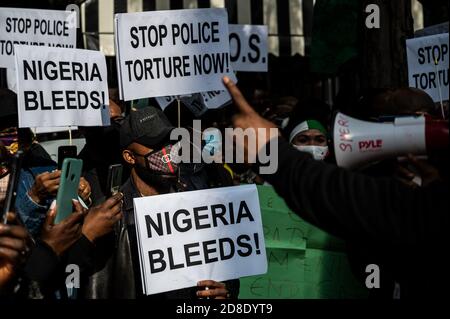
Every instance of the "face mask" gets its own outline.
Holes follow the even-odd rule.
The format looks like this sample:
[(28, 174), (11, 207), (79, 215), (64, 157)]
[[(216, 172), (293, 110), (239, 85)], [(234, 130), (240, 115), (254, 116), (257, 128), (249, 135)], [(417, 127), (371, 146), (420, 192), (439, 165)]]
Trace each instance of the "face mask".
[(315, 160), (317, 160), (321, 161), (325, 159), (329, 152), (328, 146), (301, 146), (293, 145), (297, 150), (311, 154)]
[(146, 165), (148, 169), (156, 174), (174, 176), (178, 173), (179, 158), (180, 144), (178, 143), (174, 145), (169, 145), (164, 147), (158, 151), (154, 151), (144, 156), (146, 160)]
[(222, 136), (220, 131), (216, 129), (213, 129), (208, 131), (204, 133), (205, 137), (204, 136), (205, 145), (203, 149), (204, 154), (211, 156), (216, 156), (221, 152), (222, 148)]
[(180, 143), (163, 147), (161, 150), (155, 151), (143, 156), (146, 162), (145, 167), (139, 164), (135, 164), (135, 169), (138, 176), (149, 185), (153, 186), (160, 189), (165, 189), (176, 182), (179, 164), (179, 157)]

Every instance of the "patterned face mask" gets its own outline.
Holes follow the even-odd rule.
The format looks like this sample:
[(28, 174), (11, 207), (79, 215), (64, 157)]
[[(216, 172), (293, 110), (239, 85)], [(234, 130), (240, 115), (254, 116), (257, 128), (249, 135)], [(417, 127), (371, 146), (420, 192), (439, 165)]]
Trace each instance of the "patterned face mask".
[(178, 171), (178, 167), (180, 162), (180, 151), (181, 147), (179, 142), (177, 144), (165, 146), (160, 150), (152, 152), (144, 156), (146, 161), (147, 168), (158, 174), (165, 175), (176, 175)]

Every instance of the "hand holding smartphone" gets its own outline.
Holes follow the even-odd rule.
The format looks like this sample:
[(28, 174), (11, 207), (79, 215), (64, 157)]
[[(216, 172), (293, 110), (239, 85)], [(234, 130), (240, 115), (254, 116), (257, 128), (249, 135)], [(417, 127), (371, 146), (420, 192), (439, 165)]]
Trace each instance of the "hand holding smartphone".
[(71, 158), (67, 158), (63, 160), (62, 168), (59, 187), (56, 200), (56, 206), (57, 214), (55, 220), (55, 224), (57, 224), (66, 218), (71, 214), (73, 210), (72, 203), (72, 199), (78, 200), (78, 190), (82, 169), (83, 161), (78, 159)]

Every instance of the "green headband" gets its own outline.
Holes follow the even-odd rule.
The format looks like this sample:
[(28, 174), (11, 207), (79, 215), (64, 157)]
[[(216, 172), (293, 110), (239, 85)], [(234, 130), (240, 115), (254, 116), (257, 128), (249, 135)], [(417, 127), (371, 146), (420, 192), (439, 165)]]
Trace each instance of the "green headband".
[(290, 136), (290, 142), (292, 142), (296, 135), (300, 133), (311, 129), (315, 129), (318, 130), (326, 136), (327, 135), (327, 131), (323, 125), (319, 122), (315, 120), (308, 120), (302, 122), (293, 129)]

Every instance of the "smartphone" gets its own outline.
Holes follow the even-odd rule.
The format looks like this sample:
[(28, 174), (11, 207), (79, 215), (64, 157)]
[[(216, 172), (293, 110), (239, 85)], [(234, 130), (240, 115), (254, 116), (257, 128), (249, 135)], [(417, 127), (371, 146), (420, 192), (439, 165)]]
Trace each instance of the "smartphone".
[(108, 170), (107, 185), (108, 198), (113, 196), (119, 192), (120, 187), (122, 183), (122, 178), (123, 166), (120, 164), (113, 164), (115, 165), (110, 165)]
[(57, 224), (66, 218), (71, 214), (73, 210), (72, 199), (78, 199), (78, 191), (80, 178), (81, 176), (83, 161), (79, 159), (70, 158), (66, 158), (63, 162), (62, 167), (59, 187), (56, 199), (57, 214), (55, 220), (55, 224)]
[(19, 181), (23, 151), (19, 150), (11, 159), (9, 167), (9, 173), (10, 175), (5, 198), (0, 223), (7, 224), (7, 218), (8, 212), (13, 212), (15, 209), (15, 202), (17, 191), (17, 186)]
[(69, 158), (76, 158), (77, 156), (77, 146), (75, 145), (67, 145), (63, 146), (59, 146), (58, 149), (58, 170), (61, 170), (63, 165), (64, 159)]

